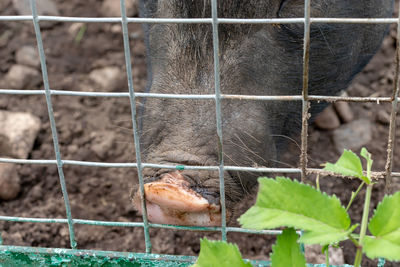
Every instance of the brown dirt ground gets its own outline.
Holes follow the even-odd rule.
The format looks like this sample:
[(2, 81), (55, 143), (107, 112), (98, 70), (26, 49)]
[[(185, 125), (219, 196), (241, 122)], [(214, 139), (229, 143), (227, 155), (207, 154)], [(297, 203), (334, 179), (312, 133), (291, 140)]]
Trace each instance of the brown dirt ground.
[[(99, 98), (55, 96), (53, 101), (62, 155), (63, 159), (111, 162), (135, 162), (128, 98)], [(95, 68), (106, 66), (117, 66), (125, 71), (122, 34), (113, 32), (111, 23), (87, 24), (87, 30), (79, 43), (75, 41), (75, 36), (67, 32), (72, 23), (59, 23), (42, 31), (51, 88), (62, 90), (100, 90), (88, 80), (88, 74)], [(72, 209), (73, 218), (109, 221), (141, 221), (141, 217), (132, 207), (129, 196), (129, 189), (137, 180), (135, 171), (130, 169), (65, 166), (65, 176)], [(18, 165), (18, 171), (22, 181), (22, 190), (16, 199), (9, 201), (0, 201), (0, 214), (10, 216), (65, 218), (65, 211), (56, 166)], [(352, 96), (390, 96), (393, 88), (395, 40), (396, 31), (392, 28), (381, 49), (368, 66), (354, 81), (348, 92)], [(143, 230), (139, 228), (108, 227), (76, 225), (76, 236), (79, 249), (92, 249), (144, 252)], [(14, 245), (69, 248), (67, 225), (0, 222), (0, 228), (5, 245)], [(29, 159), (54, 159), (54, 151), (44, 96), (8, 96), (0, 96), (0, 110), (29, 112), (41, 118), (42, 125)], [(150, 229), (151, 239), (155, 253), (186, 255), (196, 255), (199, 251), (199, 238), (205, 235), (217, 239), (220, 235), (216, 233), (196, 233), (159, 229)], [(351, 103), (356, 118), (368, 118), (373, 124), (373, 141), (366, 147), (375, 156), (373, 171), (382, 171), (385, 167), (388, 126), (377, 123), (375, 118), (379, 108), (390, 112), (390, 104), (360, 103)], [(0, 78), (15, 63), (14, 54), (19, 47), (28, 44), (36, 47), (33, 26), (27, 22), (0, 22), (0, 34), (7, 31), (12, 33), (7, 45), (0, 48)], [(323, 162), (336, 160), (339, 156), (333, 148), (331, 131), (320, 131), (311, 125), (309, 135), (309, 165), (316, 168)], [(237, 243), (245, 257), (263, 260), (269, 252), (274, 238), (229, 233), (229, 241)], [(129, 31), (138, 37), (131, 39), (134, 85), (137, 90), (143, 90), (146, 82), (145, 57), (140, 25), (130, 24)], [(66, 1), (56, 0), (62, 16), (100, 16), (97, 1)], [(322, 189), (337, 195), (344, 201), (348, 201), (351, 191), (357, 188), (359, 182), (334, 178), (325, 178), (321, 180)], [(109, 135), (113, 135), (113, 144), (101, 159), (92, 149), (95, 143)], [(400, 171), (400, 139), (398, 130), (394, 156), (394, 171)], [(361, 220), (362, 195), (354, 202), (352, 219)], [(355, 250), (351, 244), (343, 243), (346, 262), (352, 263)], [(383, 196), (383, 182), (375, 188), (372, 209)], [(0, 15), (14, 15), (14, 11), (10, 2), (0, 11)], [(126, 77), (122, 77), (117, 91), (127, 92)], [(359, 91), (357, 84), (363, 84), (369, 90)], [(253, 202), (250, 198), (241, 210)], [(292, 165), (297, 165), (296, 160), (287, 160)], [(365, 266), (377, 266), (368, 261)], [(29, 89), (43, 89), (42, 85)], [(298, 151), (293, 144), (293, 154)]]

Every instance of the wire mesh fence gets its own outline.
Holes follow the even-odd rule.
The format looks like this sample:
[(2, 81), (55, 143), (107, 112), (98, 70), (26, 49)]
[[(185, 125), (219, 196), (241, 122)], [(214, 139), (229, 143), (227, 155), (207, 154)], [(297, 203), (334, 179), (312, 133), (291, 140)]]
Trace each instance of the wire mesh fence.
[[(309, 103), (313, 101), (333, 102), (337, 101), (358, 102), (387, 103), (392, 104), (388, 137), (386, 165), (385, 170), (373, 173), (374, 178), (386, 178), (386, 192), (390, 191), (392, 177), (400, 177), (400, 172), (392, 172), (400, 76), (399, 78), (400, 58), (399, 42), (400, 38), (400, 18), (313, 18), (310, 14), (311, 0), (304, 0), (304, 18), (238, 19), (218, 18), (217, 9), (217, 0), (211, 0), (212, 14), (211, 18), (133, 18), (127, 17), (124, 0), (120, 1), (121, 17), (99, 18), (51, 16), (38, 16), (35, 0), (29, 0), (32, 16), (0, 16), (0, 22), (31, 21), (34, 27), (41, 66), (44, 90), (30, 90), (0, 89), (0, 95), (43, 95), (46, 100), (55, 154), (55, 159), (32, 160), (28, 159), (0, 158), (0, 163), (56, 165), (67, 217), (63, 219), (51, 218), (32, 218), (9, 216), (0, 216), (0, 220), (14, 222), (52, 223), (67, 224), (71, 249), (51, 249), (33, 248), (2, 245), (0, 240), (0, 251), (7, 256), (8, 263), (27, 260), (21, 255), (28, 253), (37, 255), (37, 258), (30, 256), (29, 260), (43, 264), (60, 261), (63, 259), (54, 260), (53, 255), (59, 255), (78, 265), (84, 256), (95, 256), (96, 263), (105, 263), (109, 258), (129, 261), (136, 260), (143, 265), (150, 264), (157, 265), (160, 260), (163, 266), (186, 266), (195, 260), (195, 257), (151, 254), (152, 248), (149, 232), (149, 228), (161, 228), (194, 231), (221, 231), (222, 240), (226, 240), (227, 232), (236, 232), (277, 235), (281, 232), (277, 230), (266, 230), (258, 231), (226, 226), (226, 219), (224, 171), (247, 171), (263, 173), (300, 173), (303, 181), (308, 174), (324, 174), (321, 169), (309, 168), (307, 162), (307, 143)], [(140, 138), (137, 122), (136, 105), (137, 98), (192, 99), (207, 99), (215, 101), (216, 115), (216, 126), (219, 143), (219, 154), (223, 154), (223, 137), (221, 103), (222, 99), (264, 101), (302, 101), (302, 119), (300, 168), (277, 168), (226, 166), (222, 156), (216, 166), (193, 166), (158, 164), (149, 163), (141, 161)], [(391, 97), (360, 97), (308, 95), (309, 75), (310, 28), (312, 24), (324, 24), (326, 23), (381, 24), (398, 24), (397, 41), (395, 83)], [(304, 24), (303, 61), (303, 85), (302, 95), (287, 95), (279, 96), (222, 94), (220, 88), (219, 41), (218, 26), (222, 24), (300, 24)], [(214, 94), (168, 94), (136, 92), (133, 85), (131, 55), (128, 27), (128, 23), (163, 23), (168, 24), (175, 23), (212, 24), (214, 64)], [(127, 78), (129, 93), (72, 91), (51, 89), (48, 76), (45, 50), (44, 52), (40, 23), (45, 21), (98, 23), (121, 23), (122, 29)], [(135, 146), (136, 163), (114, 163), (66, 160), (61, 156), (55, 116), (53, 110), (52, 96), (73, 96), (129, 98), (131, 110), (132, 134)], [(207, 170), (218, 171), (219, 175), (222, 217), (221, 227), (192, 227), (155, 224), (148, 221), (144, 196), (143, 168), (158, 168), (176, 170)], [(73, 218), (63, 170), (66, 165), (95, 167), (134, 168), (138, 171), (139, 186), (143, 213), (143, 222), (127, 222), (86, 220)], [(86, 250), (77, 250), (74, 226), (79, 224), (126, 227), (142, 227), (144, 231), (146, 253), (129, 253)], [(262, 266), (269, 262), (253, 261), (254, 264)], [(383, 266), (385, 262), (381, 260), (378, 266)], [(116, 261), (115, 264), (123, 264)]]

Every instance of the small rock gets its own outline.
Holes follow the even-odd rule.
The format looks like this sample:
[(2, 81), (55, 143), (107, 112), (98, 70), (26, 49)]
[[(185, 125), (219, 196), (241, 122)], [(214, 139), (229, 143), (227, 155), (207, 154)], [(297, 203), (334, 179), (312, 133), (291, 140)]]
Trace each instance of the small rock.
[(44, 191), (43, 185), (39, 184), (35, 185), (29, 192), (29, 197), (33, 199), (31, 200), (38, 200), (43, 198), (43, 189)]
[(113, 33), (119, 34), (122, 33), (122, 28), (120, 24), (115, 24), (111, 26), (110, 31)]
[[(54, 2), (50, 0), (37, 0), (36, 3), (37, 10), (39, 15), (59, 16), (59, 12)], [(29, 0), (13, 0), (13, 3), (14, 7), (18, 13), (18, 14), (23, 15), (30, 15), (32, 14), (30, 5)]]
[(71, 145), (69, 145), (67, 149), (68, 153), (68, 154), (72, 155), (76, 153), (79, 149), (79, 147), (77, 145), (73, 144)]
[(360, 75), (360, 77), (367, 80), (366, 82), (364, 80), (360, 81), (359, 82), (352, 85), (351, 88), (352, 95), (357, 96), (366, 97), (370, 95), (370, 90), (371, 89), (363, 84), (367, 83), (370, 84), (370, 80), (367, 76), (367, 74), (365, 75)]
[(372, 129), (371, 122), (366, 119), (359, 119), (347, 124), (342, 125), (339, 129), (334, 130), (333, 134), (333, 138), (335, 145), (335, 147), (339, 153), (342, 153), (344, 149), (356, 150), (360, 148), (368, 143), (372, 140)]
[[(28, 156), (32, 148), (37, 135), (40, 128), (40, 119), (32, 114), (19, 112), (0, 111), (0, 136), (4, 136), (8, 142), (9, 150), (12, 150), (7, 154), (12, 154), (8, 156), (16, 157), (22, 159), (26, 159)], [(1, 143), (0, 147), (4, 147)]]
[(112, 66), (93, 70), (89, 75), (90, 78), (104, 89), (104, 90), (111, 91), (115, 90), (121, 77), (124, 77), (122, 72), (121, 72), (120, 68)]
[(17, 196), (20, 191), (21, 187), (21, 183), (20, 178), (17, 172), (16, 167), (18, 165), (7, 163), (0, 163), (0, 199), (7, 200), (11, 200), (17, 197)]
[[(305, 248), (305, 252), (307, 263), (320, 264), (324, 264), (325, 262), (325, 255), (322, 254), (320, 245), (306, 245)], [(329, 263), (333, 265), (343, 265), (344, 263), (344, 259), (343, 250), (340, 248), (329, 247)]]
[(384, 110), (382, 109), (381, 109), (377, 112), (376, 117), (376, 121), (384, 125), (389, 125), (390, 123), (390, 114)]
[(1, 12), (6, 9), (6, 7), (10, 4), (11, 0), (1, 0), (0, 3), (0, 12)]
[(6, 46), (9, 42), (12, 36), (13, 36), (13, 32), (10, 30), (7, 30), (3, 31), (0, 35), (0, 48)]
[(115, 136), (113, 132), (106, 131), (108, 132), (96, 133), (95, 133), (90, 134), (94, 137), (93, 144), (90, 149), (95, 152), (95, 153), (100, 159), (104, 159), (108, 156), (108, 152), (113, 148)]
[[(104, 0), (102, 4), (100, 11), (103, 16), (108, 17), (121, 17), (120, 5), (120, 1), (118, 0)], [(127, 0), (125, 1), (126, 9), (126, 13), (128, 17), (137, 16), (138, 14), (138, 5), (137, 0)]]
[(8, 72), (5, 76), (3, 81), (2, 82), (2, 86), (5, 86), (6, 88), (19, 89), (31, 89), (36, 86), (41, 82), (41, 76), (39, 72), (35, 69), (31, 67), (16, 64), (16, 65), (11, 66), (11, 67)]
[[(58, 9), (55, 3), (51, 0), (37, 0), (36, 2), (36, 6), (38, 14), (38, 15), (55, 16), (59, 16), (60, 14)], [(13, 5), (19, 15), (32, 15), (32, 13), (30, 5), (29, 0), (13, 0)], [(40, 26), (44, 28), (48, 28), (56, 24), (57, 22), (46, 21), (44, 22), (40, 22)]]
[(344, 102), (340, 101), (339, 102), (335, 102), (333, 105), (337, 113), (341, 119), (344, 123), (347, 123), (353, 120), (354, 119), (354, 115), (352, 111), (348, 102)]
[(31, 46), (22, 46), (16, 53), (16, 62), (19, 64), (34, 67), (36, 68), (39, 67), (40, 63), (40, 61), (37, 49), (35, 47)]
[(338, 128), (340, 125), (340, 121), (334, 110), (332, 105), (330, 105), (322, 112), (316, 117), (315, 122), (316, 126), (321, 129), (326, 130), (332, 130)]

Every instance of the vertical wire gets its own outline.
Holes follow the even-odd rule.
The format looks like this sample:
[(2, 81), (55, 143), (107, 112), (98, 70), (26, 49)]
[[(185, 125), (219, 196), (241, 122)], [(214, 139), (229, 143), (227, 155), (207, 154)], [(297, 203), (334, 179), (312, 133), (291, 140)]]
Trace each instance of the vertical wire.
[[(400, 12), (399, 17), (397, 23), (397, 27), (396, 50), (396, 56), (395, 61), (396, 63), (394, 88), (392, 98), (392, 107), (391, 111), (389, 131), (387, 153), (387, 159), (385, 167), (385, 193), (390, 194), (392, 190), (391, 186), (392, 182), (392, 174), (391, 176), (393, 165), (393, 156), (395, 141), (396, 121), (398, 101), (398, 97), (400, 84), (400, 74), (399, 76), (400, 68)], [(399, 7), (399, 13), (400, 11), (400, 5)]]
[(137, 124), (136, 117), (137, 119), (136, 110), (136, 99), (135, 92), (133, 87), (133, 83), (131, 61), (130, 49), (129, 42), (129, 34), (127, 24), (126, 9), (125, 4), (125, 0), (120, 0), (120, 3), (122, 20), (123, 38), (126, 69), (128, 81), (129, 93), (129, 97), (131, 109), (131, 113), (133, 132), (134, 141), (138, 175), (139, 183), (139, 189), (141, 201), (142, 209), (142, 215), (144, 226), (144, 233), (145, 241), (146, 253), (151, 253), (151, 246), (152, 248), (149, 232), (149, 225), (147, 215), (147, 210), (145, 201), (143, 175), (142, 171), (143, 169), (141, 159), (140, 147), (140, 143)]
[(301, 153), (300, 157), (301, 173), (301, 181), (305, 183), (307, 171), (307, 146), (308, 128), (309, 108), (308, 93), (309, 71), (310, 35), (310, 6), (311, 0), (305, 0), (304, 9), (304, 30), (303, 53), (303, 73), (302, 108), (302, 120), (301, 143)]
[(215, 93), (216, 115), (218, 142), (219, 168), (220, 199), (221, 209), (221, 226), (222, 240), (226, 241), (226, 212), (225, 195), (224, 172), (223, 147), (222, 129), (221, 114), (221, 100), (220, 83), (219, 50), (218, 25), (217, 0), (211, 0), (212, 10), (212, 23), (213, 41), (214, 63), (214, 79)]
[(40, 60), (46, 100), (48, 112), (52, 135), (59, 176), (66, 212), (68, 223), (69, 232), (70, 240), (70, 244), (72, 248), (76, 248), (77, 244), (75, 238), (73, 222), (68, 194), (67, 191), (63, 169), (63, 163), (61, 157), (58, 138), (56, 125), (54, 116), (50, 90), (45, 56), (39, 23), (36, 5), (35, 0), (30, 0), (30, 4), (32, 12), (34, 29), (35, 31)]

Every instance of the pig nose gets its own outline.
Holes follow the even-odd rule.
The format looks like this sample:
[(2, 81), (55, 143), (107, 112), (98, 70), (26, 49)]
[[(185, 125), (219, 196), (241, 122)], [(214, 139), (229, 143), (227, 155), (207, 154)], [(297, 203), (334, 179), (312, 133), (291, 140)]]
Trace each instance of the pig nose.
[[(221, 212), (220, 205), (211, 203), (201, 195), (190, 188), (190, 184), (184, 177), (180, 171), (177, 171), (169, 173), (163, 174), (159, 180), (145, 184), (144, 186), (147, 214), (149, 221), (156, 223), (181, 225), (204, 226), (217, 226), (221, 224)], [(133, 201), (137, 210), (142, 211), (139, 192), (135, 194)]]

